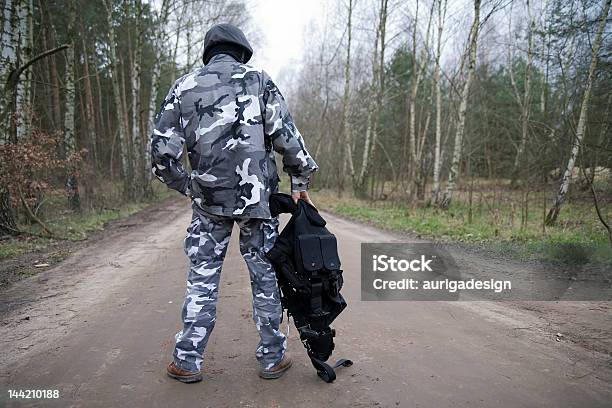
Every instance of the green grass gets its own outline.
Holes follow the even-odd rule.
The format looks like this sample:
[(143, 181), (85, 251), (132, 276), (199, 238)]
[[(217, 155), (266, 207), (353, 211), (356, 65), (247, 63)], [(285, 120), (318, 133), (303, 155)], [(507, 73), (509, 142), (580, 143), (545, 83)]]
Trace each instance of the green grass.
[[(612, 265), (612, 248), (590, 202), (568, 203), (564, 206), (556, 226), (543, 228), (544, 205), (549, 203), (544, 200), (544, 193), (534, 193), (530, 196), (528, 217), (525, 221), (521, 221), (521, 209), (512, 200), (520, 201), (520, 193), (507, 192), (507, 197), (495, 200), (495, 205), (491, 204), (492, 200), (484, 194), (472, 200), (471, 216), (467, 197), (460, 193), (447, 211), (433, 207), (411, 208), (396, 203), (367, 201), (345, 196), (341, 198), (329, 190), (312, 193), (314, 203), (322, 208), (353, 219), (370, 223), (394, 231), (412, 233), (427, 239), (482, 244), (494, 252), (502, 253), (518, 259), (552, 261), (567, 264), (582, 264), (589, 263)], [(606, 216), (612, 220), (612, 213), (608, 205)]]
[[(155, 194), (153, 198), (145, 201), (139, 201), (120, 204), (114, 201), (110, 207), (97, 209), (83, 205), (85, 209), (79, 213), (65, 209), (65, 198), (61, 192), (50, 194), (44, 208), (41, 210), (43, 221), (53, 234), (66, 240), (66, 245), (70, 246), (70, 240), (82, 240), (94, 232), (102, 230), (107, 223), (114, 220), (125, 218), (169, 196), (173, 192), (155, 185)], [(23, 234), (0, 241), (0, 260), (19, 256), (26, 253), (41, 250), (58, 241), (51, 238), (47, 238), (39, 225), (34, 224), (30, 225), (19, 225), (19, 228), (42, 236)]]
[(31, 252), (42, 249), (49, 245), (52, 240), (45, 238), (37, 238), (26, 238), (22, 239), (16, 238), (10, 238), (1, 242), (0, 245), (0, 259), (11, 258), (20, 255), (24, 253)]
[(71, 239), (80, 239), (86, 237), (88, 233), (95, 231), (101, 230), (106, 223), (118, 219), (124, 218), (141, 210), (152, 203), (147, 201), (135, 202), (125, 204), (116, 209), (105, 209), (98, 211), (89, 211), (86, 213), (76, 214), (68, 212), (58, 216), (50, 221), (47, 225), (56, 235)]

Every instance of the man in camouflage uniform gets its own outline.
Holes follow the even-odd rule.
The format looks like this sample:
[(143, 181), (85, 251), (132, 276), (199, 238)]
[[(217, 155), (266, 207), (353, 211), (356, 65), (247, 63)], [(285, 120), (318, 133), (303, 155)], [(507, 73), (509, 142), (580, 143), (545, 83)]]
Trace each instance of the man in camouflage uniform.
[[(205, 38), (204, 65), (177, 80), (166, 97), (158, 115), (151, 139), (152, 169), (157, 179), (192, 199), (193, 214), (184, 247), (190, 262), (186, 295), (182, 311), (183, 329), (177, 334), (173, 361), (166, 370), (170, 376), (184, 382), (200, 381), (204, 350), (215, 324), (220, 274), (234, 222), (240, 226), (240, 250), (250, 272), (253, 301), (253, 317), (261, 339), (255, 354), (262, 366), (260, 377), (277, 379), (292, 363), (285, 354), (287, 340), (279, 328), (282, 315), (279, 293), (273, 268), (264, 253), (272, 247), (278, 234), (278, 219), (271, 217), (268, 200), (271, 193), (277, 192), (279, 180), (274, 151), (283, 156), (283, 170), (291, 176), (292, 195), (296, 201), (301, 198), (309, 201), (307, 192), (310, 174), (318, 168), (305, 146), (302, 137), (294, 124), (283, 97), (270, 77), (263, 71), (246, 64), (252, 55), (252, 49), (243, 33), (236, 26), (221, 24), (210, 29)], [(186, 172), (181, 163), (185, 145), (192, 172)]]

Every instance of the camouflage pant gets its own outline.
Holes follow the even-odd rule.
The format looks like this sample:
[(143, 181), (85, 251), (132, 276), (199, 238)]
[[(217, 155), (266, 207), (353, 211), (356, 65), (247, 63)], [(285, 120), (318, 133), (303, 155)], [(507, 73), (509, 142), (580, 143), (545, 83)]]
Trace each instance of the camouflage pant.
[(193, 214), (184, 245), (185, 251), (190, 260), (190, 270), (188, 275), (186, 296), (182, 311), (183, 329), (175, 335), (176, 341), (174, 360), (176, 365), (190, 371), (199, 371), (203, 360), (203, 353), (215, 324), (218, 295), (218, 288), (223, 261), (226, 253), (234, 222), (240, 226), (240, 250), (249, 270), (253, 297), (253, 318), (260, 336), (260, 341), (256, 351), (256, 357), (265, 369), (271, 367), (283, 358), (286, 347), (286, 337), (279, 329), (282, 316), (282, 309), (274, 270), (263, 253), (271, 248), (278, 235), (278, 219), (236, 219), (201, 212), (196, 210)]

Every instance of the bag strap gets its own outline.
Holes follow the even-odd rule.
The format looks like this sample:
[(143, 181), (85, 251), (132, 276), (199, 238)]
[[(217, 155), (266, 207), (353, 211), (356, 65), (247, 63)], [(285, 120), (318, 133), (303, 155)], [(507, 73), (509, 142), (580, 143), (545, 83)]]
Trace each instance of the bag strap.
[(312, 312), (317, 315), (322, 315), (326, 314), (322, 309), (323, 304), (321, 295), (323, 288), (323, 282), (320, 281), (318, 282), (311, 283), (311, 294), (310, 303)]
[(309, 356), (313, 365), (317, 371), (317, 375), (324, 381), (327, 383), (332, 383), (336, 378), (335, 368), (344, 367), (349, 367), (353, 365), (353, 361), (346, 359), (340, 359), (332, 366), (310, 355)]

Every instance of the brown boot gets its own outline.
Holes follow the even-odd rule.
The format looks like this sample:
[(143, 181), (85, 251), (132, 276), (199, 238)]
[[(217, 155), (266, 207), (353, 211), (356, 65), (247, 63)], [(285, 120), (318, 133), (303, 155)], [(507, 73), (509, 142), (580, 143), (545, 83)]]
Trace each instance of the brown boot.
[(168, 365), (167, 370), (167, 374), (172, 378), (185, 383), (189, 383), (198, 382), (202, 380), (202, 371), (197, 372), (193, 372), (185, 370), (176, 366), (174, 362), (173, 362)]
[(292, 360), (286, 353), (283, 359), (279, 363), (272, 367), (268, 369), (260, 369), (259, 376), (264, 379), (276, 379), (281, 377), (284, 373), (286, 371), (292, 366)]

